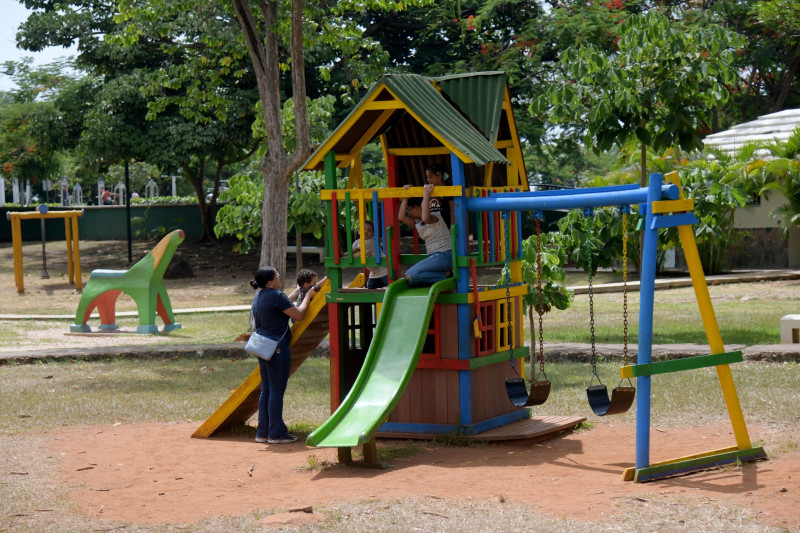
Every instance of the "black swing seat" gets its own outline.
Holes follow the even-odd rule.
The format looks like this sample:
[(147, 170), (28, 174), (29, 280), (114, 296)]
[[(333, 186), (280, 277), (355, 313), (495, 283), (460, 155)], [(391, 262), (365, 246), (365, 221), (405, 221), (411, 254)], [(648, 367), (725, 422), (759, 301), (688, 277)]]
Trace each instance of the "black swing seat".
[(519, 408), (544, 404), (548, 398), (551, 387), (550, 381), (536, 381), (532, 383), (530, 393), (527, 390), (524, 379), (520, 377), (515, 377), (506, 379), (506, 390), (509, 398), (513, 405)]
[(586, 390), (588, 401), (593, 412), (598, 416), (603, 416), (623, 413), (629, 410), (635, 397), (635, 388), (619, 386), (611, 390), (613, 391), (610, 399), (607, 391), (607, 387), (603, 384), (590, 385)]

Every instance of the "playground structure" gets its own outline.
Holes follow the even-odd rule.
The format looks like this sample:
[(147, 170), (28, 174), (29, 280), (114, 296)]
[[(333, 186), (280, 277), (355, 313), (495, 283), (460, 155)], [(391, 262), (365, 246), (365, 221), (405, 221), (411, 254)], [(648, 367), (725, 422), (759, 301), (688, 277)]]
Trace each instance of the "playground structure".
[[(763, 448), (751, 446), (729, 365), (743, 359), (740, 352), (725, 353), (694, 240), (693, 200), (682, 198), (678, 177), (651, 174), (648, 188), (635, 185), (538, 192), (529, 192), (505, 74), (488, 72), (427, 79), (416, 75), (384, 75), (306, 163), (305, 170), (324, 170), (325, 189), (320, 193), (327, 210), (325, 268), (331, 285), (328, 300), (332, 416), (308, 437), (307, 445), (338, 448), (340, 461), (352, 463), (352, 447), (364, 445), (364, 463), (378, 466), (375, 436), (428, 437), (450, 434), (482, 436), (510, 426), (522, 427), (532, 419), (529, 406), (544, 402), (551, 384), (533, 389), (528, 398), (509, 398), (504, 383), (524, 374), (521, 360), (528, 352), (523, 343), (521, 297), (528, 292), (521, 275), (522, 247), (522, 211), (532, 211), (538, 220), (544, 210), (617, 208), (624, 212), (637, 205), (644, 235), (641, 279), (637, 364), (622, 367), (620, 378), (638, 378), (636, 398), (636, 463), (622, 475), (627, 480), (644, 481), (728, 463), (766, 458)], [(736, 446), (654, 463), (650, 462), (651, 375), (711, 366), (716, 367), (736, 439)], [(651, 359), (657, 231), (677, 226), (710, 345), (711, 355), (653, 363)], [(412, 254), (402, 253), (397, 213), (401, 197), (420, 197), (428, 164), (449, 162), (452, 186), (435, 187), (434, 196), (453, 201), (452, 241), (453, 277), (425, 288), (410, 288), (402, 278), (403, 270), (421, 260), (415, 234)], [(388, 188), (364, 189), (361, 172), (361, 149), (379, 137), (388, 171)], [(386, 264), (391, 284), (386, 291), (342, 288), (343, 269), (372, 267)], [(375, 226), (375, 257), (366, 257), (362, 232), (359, 257), (341, 253), (352, 248), (355, 222), (360, 228), (369, 219)], [(506, 266), (507, 280), (502, 288), (478, 286), (477, 268)], [(601, 415), (624, 410), (592, 400), (592, 390), (587, 390), (594, 411)], [(339, 169), (348, 169), (346, 189), (339, 189)], [(563, 420), (563, 427), (572, 427), (584, 419)], [(628, 390), (626, 404), (634, 398)]]
[(171, 304), (164, 285), (163, 276), (178, 246), (185, 238), (184, 230), (175, 230), (166, 236), (143, 258), (127, 270), (104, 270), (100, 269), (92, 271), (77, 308), (75, 322), (70, 328), (71, 332), (87, 333), (92, 331), (87, 323), (93, 310), (97, 308), (100, 318), (99, 329), (108, 331), (120, 329), (115, 321), (115, 307), (117, 299), (122, 292), (128, 295), (136, 302), (139, 320), (138, 333), (159, 333), (155, 321), (156, 313), (160, 316), (164, 324), (163, 332), (180, 329), (181, 325), (175, 322)]
[(44, 205), (44, 209), (27, 212), (7, 212), (6, 215), (11, 224), (15, 283), (18, 293), (24, 293), (23, 255), (22, 244), (21, 221), (36, 219), (41, 220), (43, 225), (45, 219), (64, 219), (68, 270), (68, 280), (70, 284), (74, 284), (77, 291), (82, 290), (79, 244), (78, 223), (78, 217), (83, 216), (83, 210), (55, 211), (48, 211)]

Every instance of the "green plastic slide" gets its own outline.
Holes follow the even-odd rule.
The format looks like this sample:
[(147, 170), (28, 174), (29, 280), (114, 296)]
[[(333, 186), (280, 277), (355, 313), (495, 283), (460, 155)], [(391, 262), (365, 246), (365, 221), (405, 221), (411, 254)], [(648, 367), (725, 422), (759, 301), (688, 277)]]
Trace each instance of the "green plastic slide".
[(452, 277), (428, 287), (410, 288), (405, 280), (401, 279), (391, 284), (385, 294), (376, 330), (363, 365), (349, 393), (328, 420), (307, 437), (306, 445), (319, 447), (351, 447), (366, 443), (394, 409), (406, 388), (417, 365), (425, 340), (434, 305), (440, 291), (455, 290), (456, 282)]

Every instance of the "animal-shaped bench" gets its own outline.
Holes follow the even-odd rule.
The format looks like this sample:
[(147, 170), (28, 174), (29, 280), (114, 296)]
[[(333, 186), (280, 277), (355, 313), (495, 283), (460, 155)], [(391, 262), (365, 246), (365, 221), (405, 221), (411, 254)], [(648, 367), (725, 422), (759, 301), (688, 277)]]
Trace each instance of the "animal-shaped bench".
[(124, 292), (136, 302), (139, 319), (138, 333), (158, 333), (158, 328), (155, 324), (156, 312), (164, 322), (163, 332), (179, 329), (181, 325), (175, 322), (169, 298), (163, 283), (163, 276), (179, 244), (186, 238), (183, 230), (176, 230), (166, 236), (143, 258), (128, 270), (104, 270), (100, 269), (92, 271), (82, 294), (76, 314), (75, 324), (69, 327), (71, 332), (90, 332), (91, 328), (87, 324), (92, 311), (97, 307), (100, 318), (100, 330), (118, 330), (115, 320), (115, 306), (118, 296)]

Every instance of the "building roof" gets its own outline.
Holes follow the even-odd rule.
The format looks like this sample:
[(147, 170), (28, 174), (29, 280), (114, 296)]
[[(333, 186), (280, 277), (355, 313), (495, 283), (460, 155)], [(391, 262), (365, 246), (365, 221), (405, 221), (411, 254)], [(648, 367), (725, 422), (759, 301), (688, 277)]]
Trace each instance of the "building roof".
[[(347, 166), (354, 155), (375, 138), (394, 129), (389, 138), (393, 147), (404, 148), (446, 147), (464, 162), (481, 166), (491, 163), (510, 164), (508, 160), (494, 145), (500, 128), (503, 102), (506, 86), (506, 75), (500, 71), (465, 75), (458, 75), (432, 79), (413, 74), (387, 74), (377, 80), (358, 104), (329, 137), (316, 150), (303, 167), (308, 170), (322, 170), (324, 154), (332, 151), (339, 155), (348, 154), (352, 157), (337, 157), (338, 166)], [(443, 92), (437, 90), (436, 82)]]
[(744, 144), (753, 142), (786, 141), (795, 129), (800, 127), (800, 109), (790, 109), (762, 116), (755, 120), (737, 125), (728, 130), (708, 135), (703, 141), (705, 145), (714, 147), (725, 152), (733, 152), (742, 148)]

